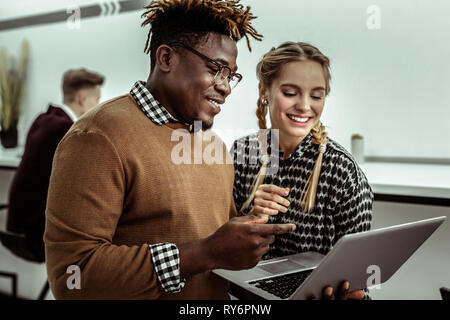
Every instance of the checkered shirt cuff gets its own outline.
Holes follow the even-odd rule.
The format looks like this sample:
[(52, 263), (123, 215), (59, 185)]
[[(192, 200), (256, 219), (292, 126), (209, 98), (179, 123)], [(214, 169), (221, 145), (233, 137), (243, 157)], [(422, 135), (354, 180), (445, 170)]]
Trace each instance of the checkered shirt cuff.
[(160, 243), (158, 244), (149, 245), (152, 259), (157, 275), (159, 281), (161, 285), (165, 292), (169, 293), (173, 293), (180, 292), (184, 287), (185, 283), (185, 279), (181, 279), (180, 275), (179, 262), (180, 262), (179, 255), (179, 251), (176, 245), (172, 243)]

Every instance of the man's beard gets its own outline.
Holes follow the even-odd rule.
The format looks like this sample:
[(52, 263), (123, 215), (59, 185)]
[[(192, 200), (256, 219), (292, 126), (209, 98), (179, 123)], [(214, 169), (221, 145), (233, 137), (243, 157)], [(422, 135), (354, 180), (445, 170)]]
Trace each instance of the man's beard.
[(194, 125), (194, 130), (200, 130), (205, 131), (212, 128), (212, 127), (214, 123), (212, 120), (210, 123), (207, 123), (203, 121), (200, 119), (194, 119), (192, 123), (190, 124)]

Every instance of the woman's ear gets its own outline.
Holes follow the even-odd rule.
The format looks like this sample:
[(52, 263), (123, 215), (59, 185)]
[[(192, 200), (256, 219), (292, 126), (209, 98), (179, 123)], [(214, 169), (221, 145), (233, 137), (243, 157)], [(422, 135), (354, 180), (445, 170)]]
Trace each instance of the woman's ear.
[(169, 72), (172, 68), (174, 63), (175, 57), (175, 51), (170, 47), (166, 45), (162, 45), (160, 46), (159, 46), (156, 52), (156, 64), (161, 71), (165, 72)]

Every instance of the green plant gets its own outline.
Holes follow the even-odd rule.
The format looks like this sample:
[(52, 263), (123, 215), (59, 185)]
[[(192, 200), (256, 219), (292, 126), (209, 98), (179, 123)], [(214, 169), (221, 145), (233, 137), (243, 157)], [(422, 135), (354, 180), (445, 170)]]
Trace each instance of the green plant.
[(2, 48), (0, 52), (0, 123), (2, 131), (8, 131), (16, 128), (20, 117), (20, 109), (24, 86), (25, 84), (27, 71), (29, 52), (29, 45), (27, 40), (23, 40), (21, 55), (18, 68), (17, 69), (15, 61), (12, 57), (10, 64), (5, 48)]

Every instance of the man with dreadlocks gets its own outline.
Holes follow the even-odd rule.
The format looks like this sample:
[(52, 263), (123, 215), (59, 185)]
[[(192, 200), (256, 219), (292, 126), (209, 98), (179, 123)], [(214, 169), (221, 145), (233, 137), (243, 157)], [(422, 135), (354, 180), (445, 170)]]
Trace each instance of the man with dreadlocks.
[[(192, 129), (194, 121), (201, 121), (204, 129), (209, 129), (234, 84), (242, 78), (236, 73), (237, 41), (243, 37), (261, 39), (249, 22), (255, 18), (239, 1), (161, 0), (150, 3), (146, 8), (144, 26), (152, 24), (145, 50), (151, 54), (151, 71), (147, 82), (137, 82), (128, 94), (115, 98), (94, 109), (75, 124), (61, 142), (55, 156), (47, 203), (45, 240), (48, 278), (54, 296), (58, 299), (227, 299), (228, 284), (211, 273), (214, 268), (237, 269), (250, 268), (258, 262), (274, 240), (274, 235), (293, 231), (294, 225), (268, 225), (266, 219), (253, 216), (237, 217), (232, 194), (234, 174), (232, 164), (176, 164), (170, 159), (175, 143), (171, 138), (175, 131), (191, 142), (196, 134)], [(226, 149), (221, 141), (225, 155)]]

